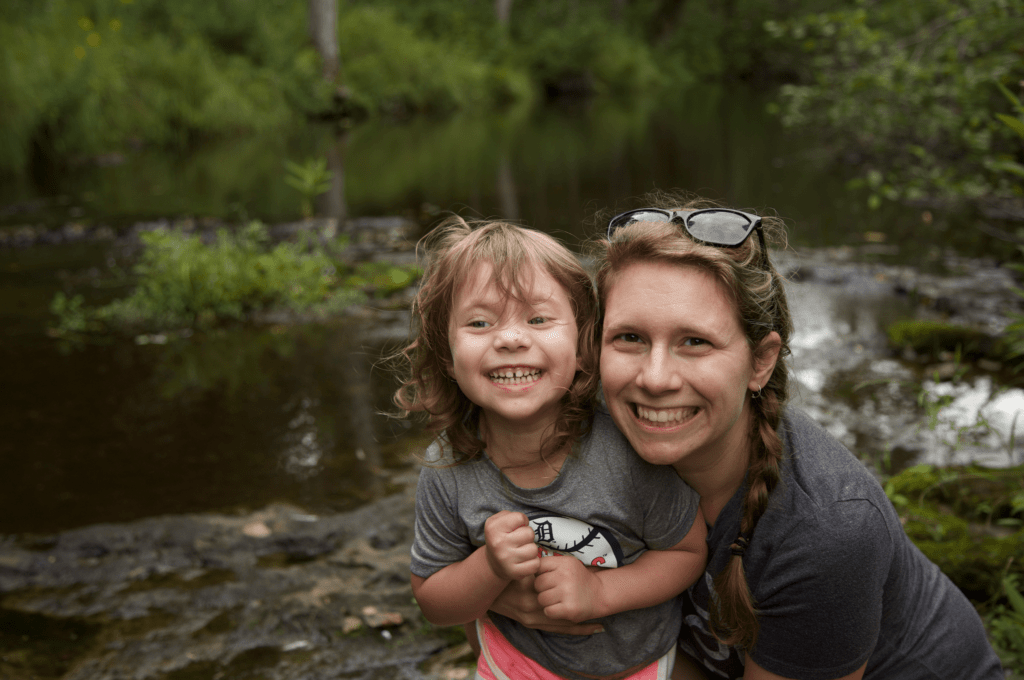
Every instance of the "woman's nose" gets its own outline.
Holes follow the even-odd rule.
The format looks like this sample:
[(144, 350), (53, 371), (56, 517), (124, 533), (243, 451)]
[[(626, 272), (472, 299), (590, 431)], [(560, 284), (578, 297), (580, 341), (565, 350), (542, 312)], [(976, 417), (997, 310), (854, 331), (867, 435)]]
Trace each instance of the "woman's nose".
[(637, 385), (652, 394), (657, 394), (677, 390), (682, 387), (682, 375), (672, 358), (666, 350), (654, 347), (647, 355), (637, 376)]

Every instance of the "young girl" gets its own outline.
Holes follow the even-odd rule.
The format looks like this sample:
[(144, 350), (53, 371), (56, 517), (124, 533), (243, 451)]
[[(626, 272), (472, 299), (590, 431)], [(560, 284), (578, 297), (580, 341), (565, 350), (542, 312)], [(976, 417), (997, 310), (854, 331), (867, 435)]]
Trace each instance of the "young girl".
[[(593, 409), (598, 388), (596, 339), (597, 299), (591, 280), (572, 253), (545, 234), (496, 221), (473, 228), (454, 217), (426, 238), (426, 271), (413, 308), (413, 341), (404, 352), (412, 371), (395, 397), (404, 411), (425, 411), (439, 438), (429, 447), (417, 490), (416, 524), (411, 564), (413, 591), (427, 620), (440, 626), (474, 622), (481, 647), (477, 678), (669, 678), (673, 666), (675, 641), (682, 621), (677, 596), (693, 583), (704, 567), (706, 529), (698, 507), (699, 498), (667, 467), (650, 465), (635, 455), (604, 412)], [(604, 632), (588, 636), (557, 635), (534, 630), (487, 610), (494, 598), (514, 580), (532, 582), (546, 615), (557, 620), (600, 622)]]

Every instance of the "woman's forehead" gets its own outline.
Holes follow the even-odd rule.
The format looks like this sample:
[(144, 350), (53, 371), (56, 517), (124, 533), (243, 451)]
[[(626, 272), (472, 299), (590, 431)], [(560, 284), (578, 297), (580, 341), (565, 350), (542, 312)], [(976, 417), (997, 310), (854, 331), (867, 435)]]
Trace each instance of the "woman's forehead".
[(603, 292), (606, 322), (651, 324), (655, 323), (697, 325), (707, 322), (738, 322), (738, 311), (728, 289), (714, 274), (702, 267), (655, 261), (634, 263), (621, 269), (608, 278)]

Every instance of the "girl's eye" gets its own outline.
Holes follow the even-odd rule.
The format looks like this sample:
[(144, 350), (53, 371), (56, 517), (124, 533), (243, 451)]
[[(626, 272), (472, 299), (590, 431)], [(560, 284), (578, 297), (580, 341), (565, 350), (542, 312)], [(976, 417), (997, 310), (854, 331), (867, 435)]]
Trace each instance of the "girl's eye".
[(469, 322), (468, 326), (472, 328), (485, 328), (489, 325), (487, 321), (479, 320), (476, 320)]
[(539, 316), (533, 318), (529, 320), (528, 324), (542, 324), (547, 320), (543, 317), (539, 317)]

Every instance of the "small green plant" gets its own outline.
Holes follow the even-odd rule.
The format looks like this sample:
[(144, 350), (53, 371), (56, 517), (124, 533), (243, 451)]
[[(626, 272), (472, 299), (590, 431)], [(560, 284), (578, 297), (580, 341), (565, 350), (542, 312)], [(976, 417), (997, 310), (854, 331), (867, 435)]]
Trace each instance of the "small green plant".
[(285, 178), (286, 183), (301, 193), (300, 209), (304, 218), (309, 220), (313, 215), (313, 199), (329, 190), (332, 172), (327, 169), (326, 158), (309, 158), (302, 164), (291, 161), (286, 161), (285, 166), (288, 173)]
[(1007, 574), (1002, 580), (1002, 593), (1006, 600), (1006, 604), (1001, 603), (994, 606), (984, 619), (992, 645), (1004, 666), (1011, 674), (1008, 678), (1024, 678), (1024, 596), (1021, 592), (1020, 579), (1016, 574)]
[[(382, 297), (412, 284), (420, 273), (416, 268), (387, 265), (360, 265), (354, 274), (338, 257), (339, 243), (284, 242), (272, 245), (266, 226), (256, 221), (236, 233), (221, 229), (212, 243), (204, 243), (200, 236), (186, 234), (178, 230), (158, 230), (142, 234), (144, 249), (133, 270), (137, 284), (130, 295), (98, 308), (86, 308), (82, 297), (58, 293), (51, 304), (51, 311), (59, 318), (50, 335), (67, 339), (105, 330), (152, 331), (189, 327), (204, 327), (227, 321), (246, 321), (263, 312), (281, 312), (303, 316), (327, 317), (365, 300), (368, 293)], [(360, 270), (371, 276), (357, 276)]]

